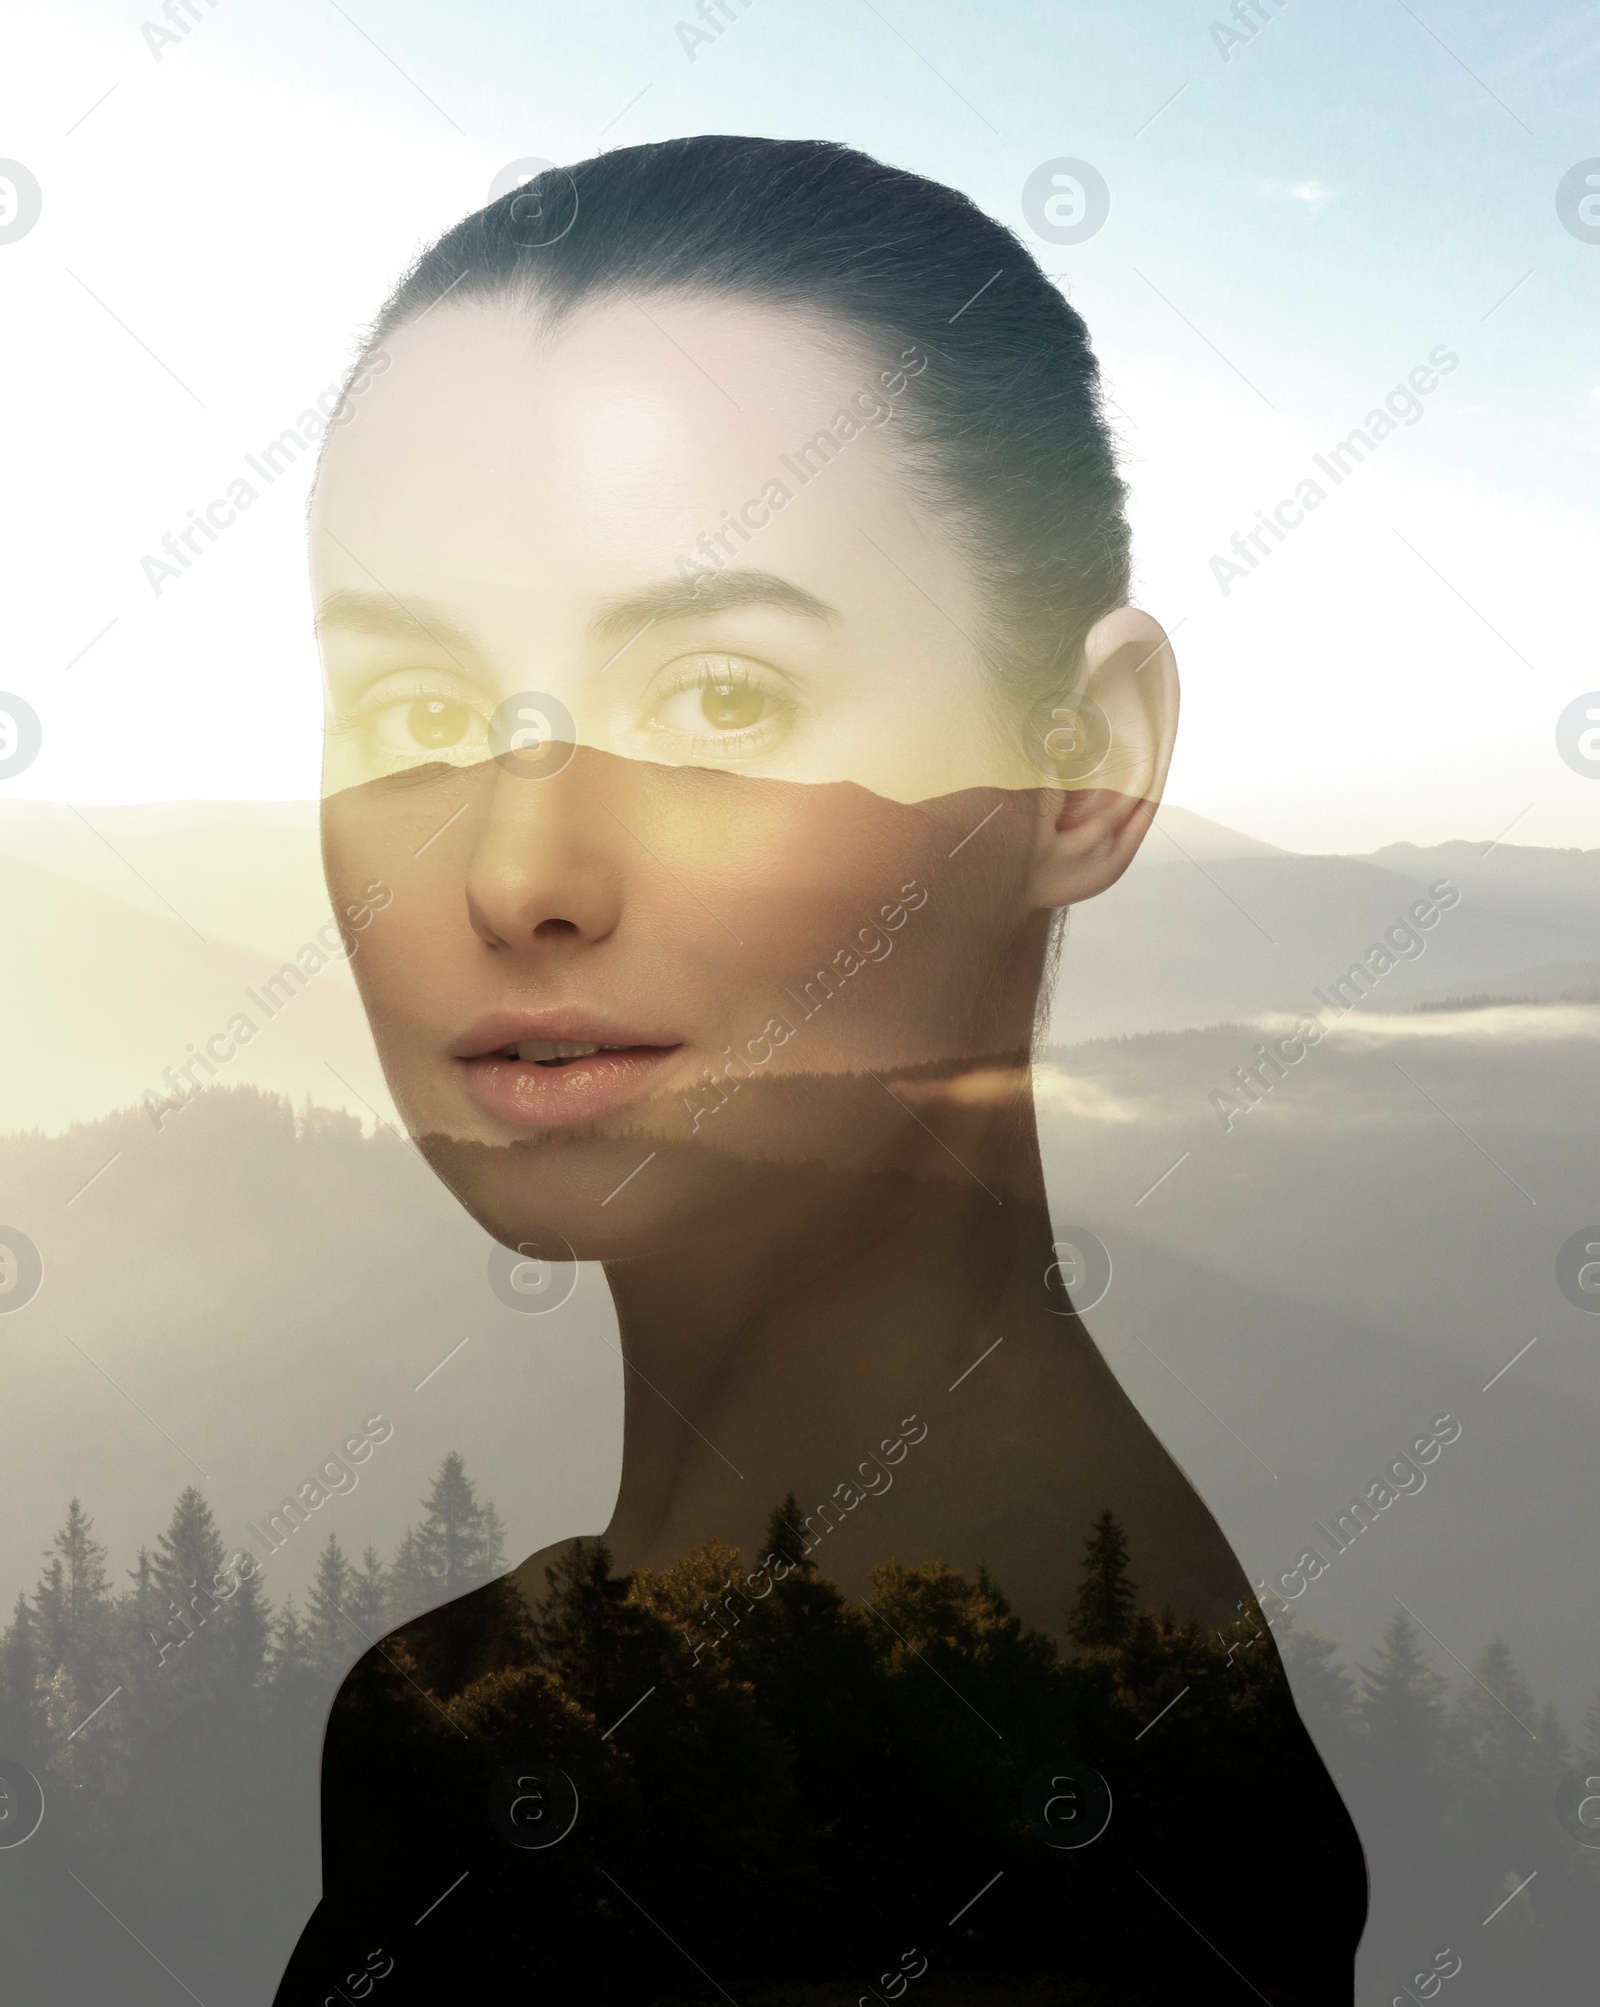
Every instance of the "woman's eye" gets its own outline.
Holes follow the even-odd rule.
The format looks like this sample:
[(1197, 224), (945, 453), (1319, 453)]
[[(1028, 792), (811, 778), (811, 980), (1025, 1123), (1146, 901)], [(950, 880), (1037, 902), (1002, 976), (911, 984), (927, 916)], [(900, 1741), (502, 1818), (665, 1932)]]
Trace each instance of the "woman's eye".
[(700, 693), (700, 707), (705, 721), (721, 732), (745, 729), (759, 722), (764, 714), (767, 702), (765, 694), (746, 685), (729, 682), (704, 684)]
[(745, 675), (713, 670), (667, 696), (657, 707), (653, 721), (655, 728), (701, 743), (760, 736), (777, 724), (785, 706), (774, 693)]
[(451, 697), (434, 695), (396, 701), (382, 706), (374, 715), (371, 729), (377, 745), (390, 757), (412, 757), (457, 751), (475, 746), (484, 736), (482, 719), (471, 707)]
[(408, 708), (406, 720), (407, 729), (418, 744), (434, 749), (445, 748), (456, 744), (464, 737), (470, 723), (471, 715), (465, 706), (447, 699), (431, 698), (414, 701)]

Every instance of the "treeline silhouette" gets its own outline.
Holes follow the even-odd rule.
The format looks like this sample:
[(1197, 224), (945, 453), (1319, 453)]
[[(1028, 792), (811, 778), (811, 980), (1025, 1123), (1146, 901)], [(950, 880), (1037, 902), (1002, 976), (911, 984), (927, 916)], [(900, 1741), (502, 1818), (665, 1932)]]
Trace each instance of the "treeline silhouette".
[(497, 1987), (562, 2001), (899, 1998), (914, 1981), (928, 2000), (1137, 2001), (1215, 1985), (1219, 1944), (1272, 2002), (1348, 2001), (1365, 1884), (1353, 1831), (1297, 1716), (1266, 1632), (1226, 1638), (1138, 1607), (1122, 1534), (1108, 1513), (1093, 1530), (1066, 1623), (1073, 1652), (1020, 1623), (990, 1576), (886, 1559), (854, 1600), (816, 1568), (792, 1498), (773, 1513), (758, 1567), (712, 1540), (665, 1569), (617, 1573), (603, 1543), (573, 1542), (550, 1568), (536, 1610), (500, 1582), (405, 1627), (357, 1665), (330, 1719), (323, 1783), (325, 1898), (286, 1975), (281, 2007), (316, 2001), (371, 1948), (397, 1961), (383, 1998), (426, 2001)]
[[(471, 1997), (468, 1979), (539, 1985), (552, 2001), (791, 1998), (763, 1987), (810, 1984), (796, 1999), (1131, 2001), (1247, 1984), (1271, 2002), (1346, 2000), (1361, 1881), (1343, 1814), (1295, 1713), (1280, 1656), (1367, 1840), (1375, 1883), (1397, 1890), (1368, 1940), (1386, 2000), (1436, 1970), (1450, 2002), (1592, 1998), (1598, 1861), (1556, 1819), (1557, 1788), (1576, 1763), (1600, 1763), (1600, 1695), (1573, 1744), (1496, 1640), (1452, 1700), (1403, 1613), (1354, 1674), (1337, 1663), (1338, 1646), (1247, 1604), (1226, 1635), (1141, 1607), (1122, 1532), (1108, 1513), (1088, 1533), (1081, 1581), (1064, 1586), (1064, 1641), (1023, 1628), (988, 1575), (885, 1560), (853, 1601), (809, 1559), (792, 1498), (773, 1513), (759, 1571), (713, 1541), (664, 1570), (619, 1574), (602, 1544), (575, 1541), (550, 1569), (536, 1610), (507, 1578), (499, 1519), (452, 1454), (392, 1557), (350, 1560), (330, 1536), (303, 1604), (271, 1605), (256, 1575), (221, 1602), (198, 1593), (224, 1570), (223, 1540), (194, 1487), (120, 1586), (77, 1499), (0, 1640), (0, 1755), (26, 1765), (43, 1785), (48, 1816), (37, 1837), (0, 1859), (8, 1968), (29, 2000), (79, 1999), (92, 1900), (135, 1938), (119, 2000), (172, 1997), (168, 1967), (207, 2001), (267, 1999), (284, 1953), (283, 1904), (315, 1900), (307, 1799), (328, 1700), (352, 1661), (329, 1724), (323, 1798), (325, 1895), (278, 1998), (322, 2006), (378, 1952), (394, 1962), (379, 2001)], [(572, 1830), (548, 1848), (506, 1843), (507, 1808), (531, 1797), (555, 1826), (567, 1779), (577, 1799)], [(1101, 1816), (1090, 1768), (1111, 1792), (1105, 1831), (1074, 1848)]]
[[(102, 1974), (114, 1965), (119, 2004), (173, 1999), (169, 1964), (207, 2003), (266, 2001), (316, 1891), (317, 1764), (328, 1705), (350, 1663), (394, 1623), (491, 1580), (506, 1567), (503, 1524), (454, 1453), (444, 1457), (421, 1511), (386, 1563), (370, 1545), (356, 1562), (330, 1534), (305, 1597), (269, 1601), (263, 1571), (233, 1567), (210, 1506), (194, 1485), (181, 1492), (168, 1525), (119, 1582), (79, 1498), (71, 1501), (31, 1596), (20, 1592), (0, 1641), (0, 1755), (30, 1770), (44, 1790), (45, 1819), (36, 1836), (0, 1858), (0, 1996), (46, 2002), (107, 1998)], [(154, 1948), (147, 1957), (118, 1927)]]

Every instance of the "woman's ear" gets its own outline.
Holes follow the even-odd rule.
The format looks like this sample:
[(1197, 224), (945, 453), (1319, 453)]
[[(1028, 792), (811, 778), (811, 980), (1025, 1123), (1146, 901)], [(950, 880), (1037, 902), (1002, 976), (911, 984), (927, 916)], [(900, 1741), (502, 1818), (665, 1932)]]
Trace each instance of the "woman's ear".
[(1060, 908), (1093, 896), (1113, 884), (1128, 866), (1149, 827), (1162, 795), (1176, 731), (1179, 705), (1177, 668), (1170, 643), (1160, 624), (1144, 611), (1124, 606), (1100, 618), (1086, 638), (1081, 670), (1055, 715), (1076, 722), (1075, 704), (1088, 697), (1109, 729), (1109, 744), (1091, 773), (1038, 791), (1039, 815), (1028, 889), (1029, 904), (1037, 908)]

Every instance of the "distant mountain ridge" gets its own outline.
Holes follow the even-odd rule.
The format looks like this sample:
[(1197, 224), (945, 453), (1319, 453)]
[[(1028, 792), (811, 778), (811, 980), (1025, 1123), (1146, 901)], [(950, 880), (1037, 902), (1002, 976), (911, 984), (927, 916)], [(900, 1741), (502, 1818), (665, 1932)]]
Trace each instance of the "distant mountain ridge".
[[(1363, 857), (1297, 855), (1166, 804), (1133, 867), (1109, 893), (1072, 911), (1051, 1030), (1052, 1044), (1237, 1021), (1310, 1006), (1312, 992), (1348, 969), (1442, 877), (1461, 888), (1461, 902), (1427, 935), (1423, 951), (1383, 978), (1382, 1009), (1404, 1009), (1433, 997), (1585, 995), (1600, 981), (1600, 852), (1467, 844), (1392, 845)], [(0, 801), (0, 881), (15, 979), (0, 998), (0, 1042), (28, 1060), (0, 1073), (0, 1134), (34, 1128), (52, 1132), (163, 1090), (163, 1074), (223, 1027), (246, 987), (257, 988), (328, 921), (314, 802), (189, 802), (91, 807)], [(366, 1121), (395, 1118), (347, 969), (331, 966), (229, 1066), (224, 1077), (351, 1111)]]
[(1182, 828), (1164, 848), (1159, 838), (1170, 812), (1165, 809), (1138, 859), (1111, 893), (1073, 909), (1056, 998), (1051, 1042), (1065, 1044), (1112, 1035), (1246, 1021), (1274, 1011), (1316, 1009), (1314, 994), (1368, 954), (1443, 879), (1459, 889), (1460, 899), (1382, 979), (1382, 1009), (1403, 1009), (1427, 997), (1462, 994), (1543, 995), (1551, 968), (1572, 969), (1571, 984), (1583, 991), (1600, 979), (1600, 851), (1546, 850), (1503, 844), (1394, 845), (1365, 857), (1319, 856), (1212, 845), (1208, 854), (1181, 846)]

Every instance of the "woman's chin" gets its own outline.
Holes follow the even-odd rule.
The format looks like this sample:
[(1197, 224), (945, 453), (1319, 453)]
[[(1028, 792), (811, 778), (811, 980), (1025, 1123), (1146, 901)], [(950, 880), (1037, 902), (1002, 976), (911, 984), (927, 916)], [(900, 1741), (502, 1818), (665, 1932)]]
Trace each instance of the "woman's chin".
[(685, 1245), (703, 1231), (725, 1233), (732, 1208), (754, 1209), (758, 1182), (749, 1160), (699, 1142), (638, 1129), (606, 1134), (590, 1126), (562, 1125), (508, 1140), (435, 1129), (416, 1136), (417, 1146), (437, 1176), (488, 1233), (514, 1250), (542, 1236), (557, 1236), (577, 1261), (637, 1258)]

